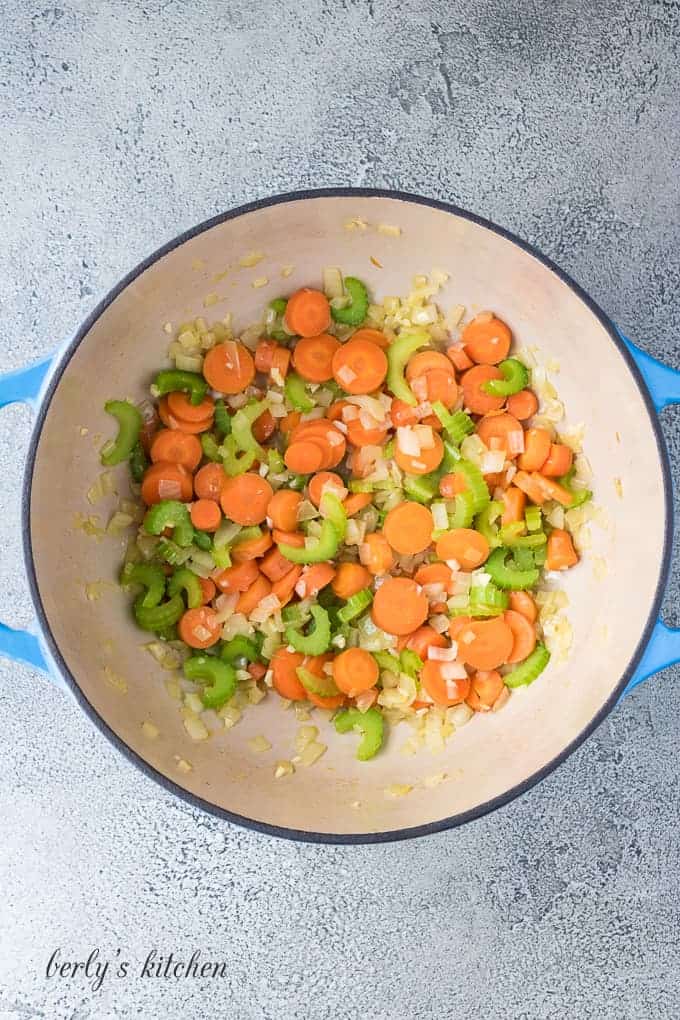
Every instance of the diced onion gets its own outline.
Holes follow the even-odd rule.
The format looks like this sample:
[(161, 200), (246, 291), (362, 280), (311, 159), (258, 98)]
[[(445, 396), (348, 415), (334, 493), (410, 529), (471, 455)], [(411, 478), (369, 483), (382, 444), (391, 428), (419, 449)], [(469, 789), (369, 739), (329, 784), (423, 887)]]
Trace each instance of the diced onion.
[(482, 474), (491, 474), (500, 472), (503, 470), (505, 462), (505, 452), (502, 450), (490, 450), (481, 455), (479, 466)]
[(453, 661), (447, 661), (441, 666), (440, 670), (442, 678), (446, 681), (455, 681), (465, 679), (467, 678), (467, 673), (465, 667), (461, 662)]
[(436, 661), (449, 663), (455, 661), (457, 657), (458, 651), (457, 643), (453, 642), (450, 646), (441, 647), (432, 645), (428, 648), (427, 655), (428, 659)]
[(412, 426), (401, 426), (396, 429), (397, 444), (402, 452), (408, 456), (417, 457), (421, 454), (421, 445), (417, 434)]
[(356, 374), (348, 365), (344, 365), (337, 371), (337, 377), (341, 384), (351, 385), (357, 378)]

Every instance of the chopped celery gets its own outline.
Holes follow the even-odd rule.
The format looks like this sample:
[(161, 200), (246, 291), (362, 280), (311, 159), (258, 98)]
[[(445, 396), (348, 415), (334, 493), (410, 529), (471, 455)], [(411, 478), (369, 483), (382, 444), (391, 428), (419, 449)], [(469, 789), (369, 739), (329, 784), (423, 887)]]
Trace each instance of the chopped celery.
[(439, 475), (437, 472), (433, 472), (425, 475), (413, 475), (405, 474), (403, 481), (403, 489), (407, 496), (411, 499), (424, 504), (429, 504), (434, 499), (438, 492)]
[(288, 626), (285, 632), (286, 641), (297, 651), (310, 656), (320, 655), (327, 651), (330, 646), (331, 631), (328, 611), (317, 605), (313, 605), (310, 610), (314, 628), (305, 635), (293, 626)]
[(423, 330), (404, 332), (387, 348), (388, 367), (387, 380), (387, 387), (395, 397), (402, 400), (410, 406), (417, 406), (418, 402), (405, 378), (404, 371), (409, 358), (419, 349), (430, 342), (429, 334)]
[(128, 401), (113, 400), (105, 402), (104, 410), (118, 421), (118, 433), (115, 440), (107, 441), (101, 451), (100, 458), (102, 464), (111, 467), (129, 459), (138, 442), (143, 421), (141, 413), (137, 407)]
[(486, 539), (491, 550), (498, 547), (502, 544), (498, 528), (495, 523), (503, 512), (503, 503), (499, 500), (493, 500), (482, 510), (475, 516), (475, 527)]
[(194, 535), (193, 542), (197, 547), (199, 549), (203, 551), (212, 551), (213, 547), (213, 540), (210, 534), (204, 531), (199, 530), (195, 530)]
[(320, 504), (320, 508), (325, 519), (331, 521), (337, 533), (340, 542), (344, 541), (347, 525), (347, 516), (340, 500), (334, 493), (327, 490), (323, 494)]
[(206, 708), (218, 709), (231, 699), (236, 690), (238, 684), (236, 671), (233, 665), (214, 656), (194, 655), (185, 661), (183, 667), (185, 677), (192, 681), (202, 682), (210, 680), (211, 684), (203, 689), (201, 699)]
[(185, 610), (184, 603), (180, 595), (175, 595), (170, 600), (155, 606), (147, 608), (142, 605), (143, 597), (138, 598), (134, 604), (134, 613), (137, 624), (141, 629), (157, 632), (162, 631), (178, 622)]
[(138, 440), (129, 456), (129, 464), (131, 477), (135, 483), (139, 484), (143, 481), (145, 472), (149, 465), (148, 457), (141, 443)]
[(415, 679), (424, 666), (424, 662), (416, 652), (407, 648), (401, 651), (400, 656), (400, 665), (401, 671), (405, 673)]
[(215, 404), (214, 411), (214, 429), (223, 436), (228, 435), (231, 431), (231, 416), (227, 408), (222, 399), (218, 399)]
[(233, 435), (227, 435), (219, 451), (225, 471), (231, 478), (244, 473), (250, 469), (257, 458), (255, 450), (241, 451), (235, 438)]
[(535, 568), (520, 570), (513, 566), (511, 560), (512, 550), (501, 547), (492, 551), (484, 566), (485, 572), (489, 574), (497, 586), (504, 589), (521, 590), (533, 587), (539, 579), (539, 571)]
[(347, 325), (358, 326), (364, 321), (368, 308), (369, 300), (367, 288), (362, 281), (349, 275), (344, 280), (344, 288), (350, 298), (350, 303), (342, 308), (336, 308), (331, 304), (331, 314), (334, 321)]
[(201, 374), (177, 369), (169, 369), (159, 372), (154, 382), (153, 389), (155, 396), (162, 396), (171, 392), (183, 391), (189, 393), (190, 403), (195, 406), (200, 405), (205, 398), (209, 385)]
[(454, 508), (453, 512), (449, 514), (449, 526), (453, 529), (470, 527), (473, 521), (475, 500), (471, 492), (466, 490), (461, 493), (456, 494), (454, 501)]
[(348, 623), (353, 620), (371, 605), (373, 596), (370, 590), (366, 588), (351, 596), (343, 607), (338, 612), (338, 619), (343, 623)]
[(257, 641), (244, 635), (237, 635), (223, 644), (220, 650), (220, 658), (227, 663), (239, 665), (246, 662), (256, 662), (259, 658), (261, 647), (261, 641), (259, 649)]
[(236, 443), (237, 447), (245, 453), (253, 453), (255, 458), (263, 461), (266, 457), (266, 452), (253, 435), (252, 430), (253, 423), (269, 408), (269, 401), (264, 400), (253, 401), (236, 411), (232, 419), (232, 430), (231, 434)]
[(305, 413), (312, 411), (315, 406), (315, 402), (307, 393), (305, 381), (295, 373), (289, 373), (286, 377), (284, 385), (284, 389), (285, 397), (295, 410)]
[(144, 527), (148, 534), (159, 535), (167, 528), (172, 528), (174, 542), (181, 547), (186, 547), (192, 544), (194, 534), (194, 530), (186, 504), (176, 500), (161, 500), (147, 511), (144, 521)]
[(188, 608), (197, 608), (202, 604), (203, 600), (202, 588), (198, 576), (186, 567), (181, 567), (175, 570), (168, 584), (168, 593), (171, 597), (183, 591), (186, 593)]
[(497, 366), (503, 377), (502, 379), (492, 379), (482, 383), (481, 389), (487, 394), (498, 397), (504, 397), (517, 393), (527, 386), (529, 378), (528, 370), (522, 362), (515, 358), (510, 358), (500, 362)]
[(212, 433), (207, 432), (200, 435), (200, 439), (203, 455), (209, 460), (213, 462), (219, 462), (221, 459), (219, 450), (219, 446), (217, 441)]
[(326, 518), (322, 524), (320, 534), (312, 545), (300, 548), (281, 543), (278, 548), (281, 554), (293, 563), (302, 564), (321, 562), (331, 559), (336, 555), (341, 541), (335, 526), (330, 519)]
[(155, 564), (134, 564), (128, 563), (123, 569), (121, 576), (121, 585), (125, 587), (131, 584), (138, 584), (146, 587), (146, 592), (138, 598), (139, 603), (144, 609), (158, 606), (165, 592), (166, 578), (162, 568)]
[(535, 647), (532, 653), (512, 671), (503, 677), (505, 685), (510, 688), (515, 688), (533, 683), (546, 667), (550, 659), (550, 654), (545, 645), (539, 642)]
[(530, 505), (526, 507), (525, 514), (525, 521), (527, 529), (530, 532), (540, 531), (542, 522), (542, 516), (541, 509), (537, 506)]
[(436, 400), (432, 405), (432, 409), (440, 421), (449, 441), (458, 447), (464, 438), (474, 432), (475, 426), (473, 421), (468, 414), (460, 410), (453, 413), (449, 412), (442, 402)]
[(477, 513), (486, 507), (490, 500), (489, 490), (479, 467), (465, 458), (461, 458), (456, 464), (454, 469), (456, 473), (462, 474), (465, 479), (467, 490), (471, 493), (474, 503), (474, 512)]
[(374, 658), (379, 666), (380, 670), (385, 670), (397, 674), (401, 671), (400, 659), (396, 656), (384, 651), (372, 652)]
[(319, 676), (315, 674), (305, 667), (301, 666), (296, 668), (296, 673), (299, 680), (306, 691), (319, 697), (330, 697), (337, 696), (340, 692), (332, 677), (327, 675)]
[(366, 761), (373, 757), (381, 748), (384, 738), (384, 718), (380, 711), (372, 707), (363, 713), (355, 708), (344, 709), (333, 719), (337, 733), (345, 733), (356, 730), (362, 735), (357, 749), (356, 756), (359, 761)]

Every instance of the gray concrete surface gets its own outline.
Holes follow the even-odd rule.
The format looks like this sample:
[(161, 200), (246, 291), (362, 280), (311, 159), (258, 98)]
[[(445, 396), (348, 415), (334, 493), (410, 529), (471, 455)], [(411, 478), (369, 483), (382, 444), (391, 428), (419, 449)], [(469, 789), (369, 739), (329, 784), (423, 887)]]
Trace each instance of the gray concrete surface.
[[(0, 0), (0, 369), (16, 367), (56, 346), (124, 272), (164, 240), (219, 210), (269, 193), (311, 185), (355, 184), (395, 187), (452, 200), (510, 227), (562, 263), (642, 346), (680, 367), (680, 208), (677, 179), (680, 126), (680, 4), (675, 0), (542, 2), (538, 0), (372, 0), (258, 0), (166, 2)], [(36, 674), (2, 661), (0, 668), (2, 763), (0, 842), (0, 1020), (226, 1017), (230, 1020), (472, 1018), (476, 1020), (644, 1020), (680, 1017), (679, 735), (680, 670), (670, 670), (636, 691), (559, 771), (519, 802), (462, 830), (406, 844), (354, 849), (290, 845), (233, 828), (178, 803), (122, 760), (70, 702)], [(93, 948), (140, 963), (149, 948), (227, 958), (224, 981), (114, 980), (94, 994), (81, 979), (45, 981), (46, 958), (56, 946), (79, 958)], [(31, 421), (25, 408), (10, 408), (0, 417), (0, 618), (18, 625), (31, 617), (20, 557), (17, 494)], [(677, 409), (663, 415), (678, 483), (680, 419)], [(666, 619), (679, 625), (677, 567), (666, 601)]]

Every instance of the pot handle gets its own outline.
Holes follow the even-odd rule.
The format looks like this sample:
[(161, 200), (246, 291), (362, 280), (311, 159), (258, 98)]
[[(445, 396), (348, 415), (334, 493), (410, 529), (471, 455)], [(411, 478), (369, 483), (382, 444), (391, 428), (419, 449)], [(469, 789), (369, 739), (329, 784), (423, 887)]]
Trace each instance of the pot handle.
[[(21, 402), (27, 403), (35, 410), (38, 405), (40, 397), (56, 358), (51, 356), (24, 369), (17, 370), (0, 376), (0, 409), (12, 403)], [(0, 656), (28, 665), (47, 674), (55, 684), (63, 689), (68, 689), (56, 670), (51, 667), (50, 662), (39, 638), (29, 630), (13, 630), (0, 622)]]
[[(620, 333), (621, 338), (632, 356), (642, 376), (657, 411), (673, 403), (680, 403), (680, 372), (659, 362), (634, 344)], [(680, 628), (668, 628), (659, 617), (655, 625), (639, 666), (624, 692), (626, 694), (643, 681), (663, 669), (680, 661)]]

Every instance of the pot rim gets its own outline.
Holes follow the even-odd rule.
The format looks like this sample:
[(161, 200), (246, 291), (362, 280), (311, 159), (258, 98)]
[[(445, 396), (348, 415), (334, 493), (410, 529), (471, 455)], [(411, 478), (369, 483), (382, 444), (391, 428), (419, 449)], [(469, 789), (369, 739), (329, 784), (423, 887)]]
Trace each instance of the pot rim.
[[(181, 233), (160, 247), (125, 275), (106, 295), (86, 318), (61, 355), (39, 405), (30, 441), (22, 488), (22, 530), (24, 562), (31, 596), (42, 636), (54, 661), (80, 706), (112, 744), (149, 777), (192, 806), (219, 818), (267, 835), (316, 844), (355, 845), (394, 842), (437, 833), (483, 817), (527, 792), (561, 765), (591, 734), (613, 709), (639, 664), (657, 619), (669, 573), (673, 520), (672, 488), (669, 460), (658, 417), (650, 395), (639, 370), (612, 321), (582, 287), (533, 245), (493, 222), (450, 203), (397, 190), (347, 187), (333, 187), (288, 192), (253, 201), (214, 216)], [(626, 669), (607, 701), (570, 743), (546, 765), (502, 794), (466, 811), (422, 825), (375, 832), (343, 833), (305, 831), (251, 819), (213, 804), (192, 793), (157, 770), (115, 733), (86, 697), (67, 666), (51, 631), (40, 594), (34, 562), (30, 529), (32, 484), (38, 445), (52, 397), (76, 350), (109, 305), (150, 266), (182, 244), (220, 224), (257, 210), (285, 203), (334, 197), (385, 198), (425, 206), (463, 218), (492, 231), (533, 256), (570, 288), (600, 322), (623, 358), (641, 393), (655, 438), (663, 475), (665, 515), (663, 554), (657, 586), (640, 639)]]

